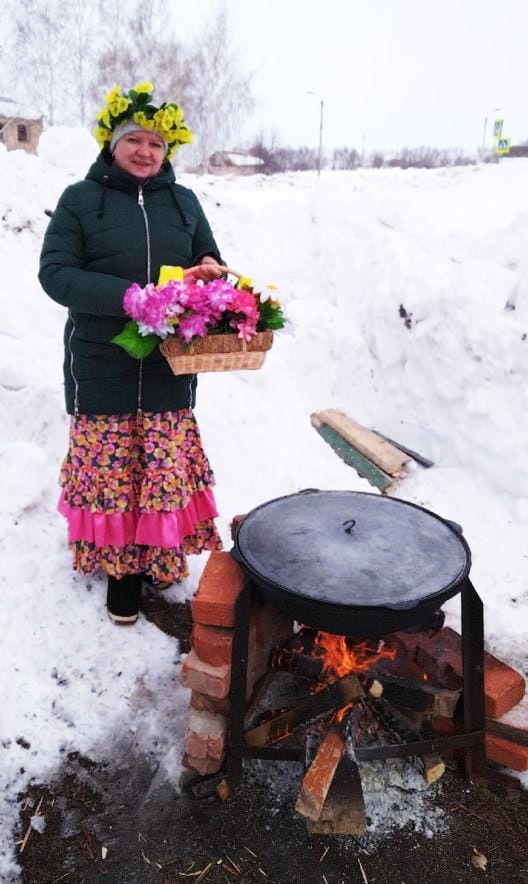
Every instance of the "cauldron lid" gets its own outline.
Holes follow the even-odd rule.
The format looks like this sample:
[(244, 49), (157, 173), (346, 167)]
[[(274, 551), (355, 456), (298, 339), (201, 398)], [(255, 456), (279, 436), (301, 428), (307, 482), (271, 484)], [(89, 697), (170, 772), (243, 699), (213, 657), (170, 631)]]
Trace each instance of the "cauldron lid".
[(242, 563), (257, 580), (299, 596), (334, 605), (400, 608), (413, 607), (426, 599), (454, 588), (468, 576), (470, 565), (470, 552), (465, 540), (453, 526), (428, 510), (399, 499), (352, 491), (308, 491), (274, 499), (257, 507), (246, 516), (237, 533), (236, 548)]

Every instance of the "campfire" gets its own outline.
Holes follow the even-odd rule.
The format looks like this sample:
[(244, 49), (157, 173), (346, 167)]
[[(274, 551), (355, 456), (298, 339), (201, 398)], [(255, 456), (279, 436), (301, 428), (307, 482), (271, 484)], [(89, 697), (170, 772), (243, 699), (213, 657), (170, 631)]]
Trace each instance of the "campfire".
[[(305, 759), (306, 771), (302, 781), (295, 809), (306, 818), (309, 830), (316, 833), (362, 834), (366, 829), (367, 822), (358, 763), (362, 749), (382, 747), (389, 741), (406, 742), (433, 739), (432, 718), (437, 717), (452, 721), (460, 695), (460, 690), (450, 690), (432, 685), (424, 672), (422, 678), (394, 675), (404, 666), (397, 656), (396, 642), (391, 646), (390, 639), (375, 643), (367, 640), (359, 641), (305, 627), (272, 651), (264, 692), (273, 695), (273, 683), (282, 680), (282, 690), (294, 694), (300, 690), (301, 696), (285, 708), (261, 711), (262, 692), (249, 716), (250, 724), (244, 735), (247, 746), (263, 748), (288, 743)], [(438, 754), (426, 752), (413, 761), (429, 785), (439, 779), (445, 771), (445, 764)]]

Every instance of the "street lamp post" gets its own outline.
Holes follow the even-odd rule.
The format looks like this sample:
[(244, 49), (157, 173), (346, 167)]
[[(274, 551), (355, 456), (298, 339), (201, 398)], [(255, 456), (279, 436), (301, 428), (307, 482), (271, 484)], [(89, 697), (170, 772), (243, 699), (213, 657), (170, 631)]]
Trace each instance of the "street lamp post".
[(483, 160), (485, 153), (485, 149), (487, 130), (487, 126), (488, 118), (489, 114), (498, 112), (502, 109), (500, 107), (496, 107), (487, 112), (484, 118), (483, 134), (481, 152), (481, 157)]
[(307, 94), (311, 94), (320, 98), (320, 109), (319, 132), (319, 143), (318, 147), (317, 168), (317, 173), (319, 176), (321, 171), (322, 155), (322, 145), (323, 131), (324, 109), (324, 100), (318, 93), (308, 90)]

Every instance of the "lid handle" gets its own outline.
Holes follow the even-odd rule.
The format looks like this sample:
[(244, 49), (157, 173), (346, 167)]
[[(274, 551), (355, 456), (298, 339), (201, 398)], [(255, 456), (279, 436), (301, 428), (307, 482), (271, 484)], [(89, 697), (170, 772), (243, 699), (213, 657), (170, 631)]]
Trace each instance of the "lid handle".
[(345, 529), (345, 533), (352, 534), (352, 530), (356, 524), (356, 520), (352, 518), (344, 521), (342, 524)]

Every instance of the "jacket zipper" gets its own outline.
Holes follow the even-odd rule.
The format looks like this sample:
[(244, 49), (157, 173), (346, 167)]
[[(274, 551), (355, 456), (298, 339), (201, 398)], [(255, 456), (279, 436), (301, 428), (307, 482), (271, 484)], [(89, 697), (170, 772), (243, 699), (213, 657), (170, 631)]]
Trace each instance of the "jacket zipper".
[(71, 330), (68, 338), (68, 342), (70, 371), (74, 386), (74, 415), (78, 417), (79, 411), (79, 392), (78, 383), (74, 373), (74, 360), (72, 348), (72, 341), (75, 330), (75, 325), (71, 310), (68, 310), (71, 324)]
[[(144, 204), (143, 189), (142, 185), (138, 185), (138, 204), (142, 213), (144, 222), (145, 230), (147, 253), (147, 275), (146, 280), (148, 284), (151, 280), (151, 257), (150, 232), (148, 218)], [(143, 373), (143, 360), (139, 360), (138, 375), (137, 408), (137, 414), (142, 415), (142, 395)]]

